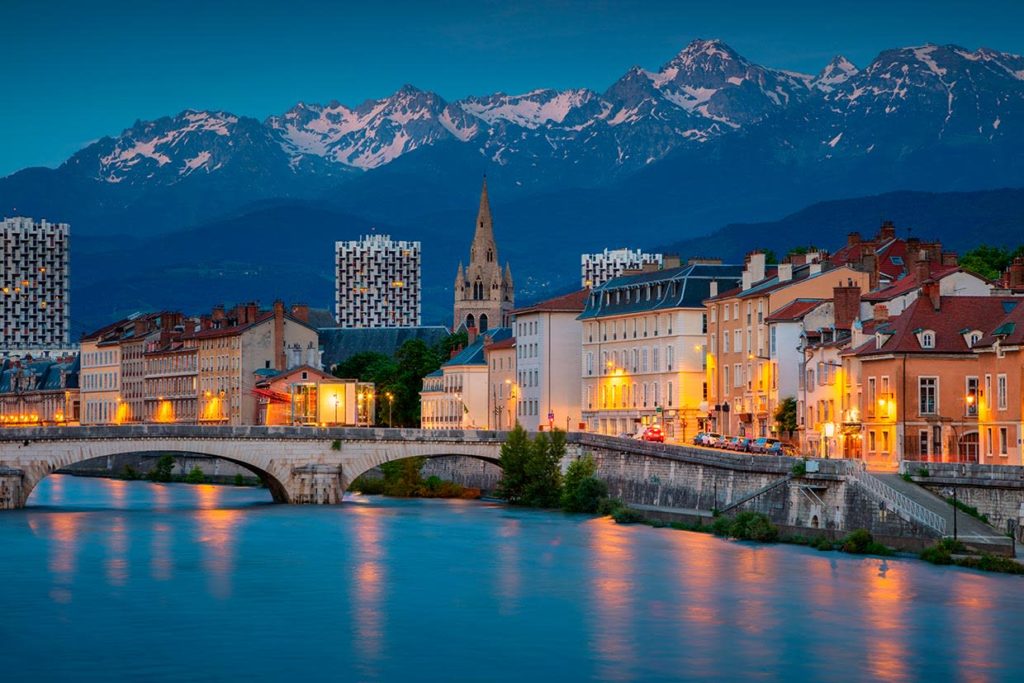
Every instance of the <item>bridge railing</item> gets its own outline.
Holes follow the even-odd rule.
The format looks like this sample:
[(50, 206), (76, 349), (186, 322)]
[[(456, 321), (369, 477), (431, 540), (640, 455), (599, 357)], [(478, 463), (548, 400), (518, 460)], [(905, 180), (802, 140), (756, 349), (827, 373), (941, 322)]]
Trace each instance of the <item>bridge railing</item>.
[(854, 465), (848, 469), (848, 476), (855, 482), (892, 509), (900, 516), (908, 521), (928, 527), (942, 535), (946, 534), (946, 521), (944, 517), (928, 509), (869, 473), (862, 467)]

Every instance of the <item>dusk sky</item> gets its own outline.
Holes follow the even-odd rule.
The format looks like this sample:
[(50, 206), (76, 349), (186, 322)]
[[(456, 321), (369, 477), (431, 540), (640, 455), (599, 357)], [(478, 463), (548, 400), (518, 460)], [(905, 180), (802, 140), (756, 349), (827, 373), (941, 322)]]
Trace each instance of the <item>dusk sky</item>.
[(0, 72), (5, 104), (0, 109), (0, 176), (34, 165), (55, 166), (95, 138), (118, 133), (138, 119), (152, 119), (187, 109), (219, 109), (259, 118), (288, 109), (297, 102), (340, 101), (350, 105), (389, 94), (406, 82), (452, 99), (501, 91), (516, 93), (542, 87), (586, 87), (602, 91), (634, 64), (654, 70), (694, 38), (721, 38), (750, 60), (772, 67), (814, 73), (840, 52), (862, 67), (885, 48), (933, 42), (1024, 53), (1024, 1), (990, 0), (983, 4), (957, 0), (785, 2), (785, 8), (759, 0), (647, 2), (382, 2), (378, 3), (165, 1), (131, 2), (52, 0), (47, 3), (6, 0), (0, 6)]

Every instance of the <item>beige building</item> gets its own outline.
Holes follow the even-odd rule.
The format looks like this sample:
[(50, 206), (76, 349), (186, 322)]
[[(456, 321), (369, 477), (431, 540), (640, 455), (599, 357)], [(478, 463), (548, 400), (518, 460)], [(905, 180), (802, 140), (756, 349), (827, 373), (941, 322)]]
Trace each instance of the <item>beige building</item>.
[(125, 327), (133, 325), (132, 321), (125, 319), (82, 337), (80, 349), (81, 366), (80, 373), (80, 420), (82, 425), (118, 424), (124, 422), (127, 414), (127, 406), (121, 402), (121, 353), (119, 341)]
[(719, 287), (730, 288), (739, 282), (742, 267), (714, 262), (693, 262), (680, 267), (677, 260), (666, 259), (667, 268), (621, 276), (592, 291), (579, 318), (582, 324), (582, 416), (588, 430), (609, 435), (632, 434), (646, 424), (662, 423), (668, 437), (680, 441), (690, 438), (703, 427), (707, 414), (705, 363), (707, 323), (703, 301)]
[(489, 379), (489, 368), (485, 353), (485, 346), (511, 338), (511, 331), (506, 328), (497, 328), (484, 335), (471, 337), (471, 342), (438, 370), (424, 378), (421, 393), (421, 429), (488, 429), (496, 418), (494, 414)]
[(489, 428), (500, 430), (511, 429), (516, 423), (518, 395), (516, 381), (516, 339), (510, 337), (489, 344), (485, 342), (484, 353), (486, 364), (488, 368), (489, 397), (490, 401), (488, 413), (491, 417)]

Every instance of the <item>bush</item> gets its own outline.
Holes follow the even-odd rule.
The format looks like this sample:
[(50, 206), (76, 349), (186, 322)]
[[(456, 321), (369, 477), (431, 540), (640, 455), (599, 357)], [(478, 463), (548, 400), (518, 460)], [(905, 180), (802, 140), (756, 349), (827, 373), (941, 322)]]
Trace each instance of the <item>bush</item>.
[(952, 497), (947, 497), (945, 500), (959, 510), (981, 521), (986, 524), (989, 524), (989, 520), (986, 514), (980, 513), (978, 509)]
[(984, 554), (979, 557), (971, 557), (959, 558), (954, 562), (959, 566), (993, 572), (998, 572), (1014, 574), (1024, 574), (1024, 566), (1012, 558), (992, 556)]
[(202, 484), (206, 482), (206, 477), (204, 471), (198, 466), (194, 466), (185, 478), (186, 483), (195, 484)]
[(348, 489), (366, 495), (379, 495), (384, 493), (384, 480), (380, 478), (361, 475), (354, 480)]
[(612, 517), (616, 523), (622, 524), (643, 523), (647, 521), (640, 512), (627, 507), (623, 507), (618, 509), (612, 513)]
[(605, 498), (598, 503), (597, 514), (604, 516), (610, 516), (624, 507), (622, 501), (616, 498)]
[(123, 468), (122, 478), (129, 480), (136, 480), (140, 478), (140, 473), (135, 468), (130, 465), (125, 465), (124, 470)]
[(870, 533), (864, 529), (859, 529), (852, 532), (843, 539), (840, 543), (840, 549), (844, 552), (855, 554), (867, 554), (888, 556), (892, 554), (892, 550), (882, 544), (875, 541)]
[(949, 538), (938, 541), (934, 546), (931, 546), (922, 551), (919, 556), (922, 560), (938, 565), (949, 565), (954, 563), (952, 555), (964, 551), (965, 547), (960, 541)]
[(175, 463), (174, 455), (165, 454), (158, 459), (155, 466), (149, 472), (147, 476), (150, 481), (157, 482), (170, 482), (172, 479), (172, 474)]
[(711, 528), (716, 535), (734, 538), (740, 540), (749, 540), (763, 542), (777, 541), (779, 534), (778, 530), (764, 514), (744, 510), (731, 519), (726, 517), (718, 517)]
[(806, 475), (806, 460), (802, 460), (793, 465), (791, 470), (794, 476), (800, 477)]
[(340, 451), (341, 449), (341, 441), (340, 439), (336, 439), (331, 442), (331, 449), (336, 451)]
[(835, 548), (835, 543), (827, 537), (821, 536), (814, 540), (814, 542), (810, 545), (817, 550), (822, 551), (833, 551)]
[(591, 456), (587, 455), (583, 458), (575, 461), (570, 464), (566, 473), (560, 500), (562, 508), (568, 512), (591, 513), (597, 512), (602, 500), (606, 498), (608, 493), (607, 485), (595, 477), (596, 466)]
[(930, 476), (930, 472), (927, 468), (923, 467), (919, 467), (916, 471), (916, 476), (923, 478), (926, 478)]
[(912, 482), (913, 481), (912, 477), (909, 472), (905, 472), (900, 475), (903, 480), (908, 482)]
[(241, 473), (237, 473), (234, 477), (234, 486), (245, 486), (246, 484), (245, 479)]

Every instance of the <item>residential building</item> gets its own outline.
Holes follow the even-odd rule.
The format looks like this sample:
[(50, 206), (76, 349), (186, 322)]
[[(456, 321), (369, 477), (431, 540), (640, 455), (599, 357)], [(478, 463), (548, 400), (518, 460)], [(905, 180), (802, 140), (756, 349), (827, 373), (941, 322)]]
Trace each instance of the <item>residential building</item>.
[(493, 327), (507, 327), (511, 321), (511, 313), (514, 307), (514, 287), (510, 267), (507, 262), (503, 272), (499, 263), (498, 252), (494, 235), (486, 179), (483, 183), (473, 242), (471, 246), (469, 264), (465, 269), (460, 261), (454, 284), (454, 302), (453, 331), (462, 328), (476, 328), (482, 333)]
[(294, 306), (288, 314), (282, 301), (276, 301), (270, 311), (261, 310), (256, 302), (240, 305), (229, 311), (220, 306), (213, 309), (211, 315), (201, 317), (199, 328), (182, 336), (183, 344), (196, 347), (198, 374), (197, 388), (199, 399), (198, 412), (200, 424), (255, 424), (260, 413), (254, 388), (257, 380), (256, 370), (283, 371), (305, 364), (317, 367), (321, 364), (317, 332), (306, 323), (307, 309), (303, 306)]
[(656, 266), (659, 270), (663, 264), (664, 258), (662, 254), (644, 252), (640, 249), (623, 248), (610, 250), (606, 248), (601, 253), (581, 254), (581, 287), (588, 289), (596, 289), (612, 279), (619, 277), (627, 271), (642, 270), (648, 266)]
[[(185, 339), (184, 330), (179, 326), (170, 330), (164, 329), (147, 340), (144, 356), (144, 418), (146, 422), (164, 423), (197, 424), (200, 420), (200, 398), (198, 394), (198, 344), (194, 338)], [(216, 408), (213, 403), (207, 401), (202, 404), (209, 409)], [(123, 391), (127, 391), (129, 382), (122, 380)], [(122, 356), (126, 346), (122, 341)], [(168, 316), (164, 319), (173, 321), (172, 317)]]
[(354, 426), (373, 424), (374, 384), (338, 378), (311, 366), (303, 365), (272, 376), (259, 380), (254, 391), (258, 398), (259, 414), (257, 424), (272, 425)]
[(55, 358), (33, 358), (7, 359), (0, 361), (0, 426), (64, 426), (77, 424), (79, 417), (79, 360), (76, 354)]
[[(807, 328), (802, 319), (813, 311), (826, 320), (835, 310), (828, 307), (819, 311), (818, 303), (831, 299), (839, 286), (851, 299), (868, 288), (869, 275), (848, 265), (836, 266), (828, 261), (826, 254), (815, 252), (797, 255), (769, 270), (763, 253), (755, 252), (747, 256), (740, 286), (712, 294), (707, 301), (709, 363), (708, 370), (710, 418), (716, 431), (750, 437), (770, 436), (774, 421), (774, 413), (783, 399), (796, 396), (795, 380), (804, 361), (799, 338)], [(856, 317), (856, 308), (847, 311), (850, 302), (844, 299), (840, 304), (849, 320)], [(792, 303), (795, 308), (782, 310)], [(768, 323), (774, 313), (773, 325)]]
[(669, 439), (686, 440), (706, 425), (708, 410), (705, 366), (708, 325), (703, 302), (719, 288), (730, 289), (741, 280), (742, 266), (703, 260), (680, 266), (676, 259), (666, 259), (664, 269), (622, 275), (591, 291), (582, 314), (582, 382), (581, 397), (583, 420), (590, 431), (613, 435), (634, 433), (645, 424), (662, 423)]
[(930, 281), (938, 282), (941, 296), (988, 296), (993, 292), (995, 284), (978, 275), (970, 272), (957, 265), (955, 254), (945, 253), (943, 261), (929, 260), (928, 252), (922, 251), (913, 262), (910, 269), (905, 275), (886, 286), (866, 294), (862, 298), (860, 318), (866, 320), (871, 318), (874, 306), (884, 304), (890, 316), (897, 316), (921, 295), (922, 286)]
[(146, 364), (145, 355), (151, 343), (176, 331), (179, 335), (184, 332), (186, 322), (181, 313), (164, 312), (133, 316), (131, 324), (124, 327), (119, 341), (121, 361), (121, 385), (120, 398), (125, 407), (123, 423), (144, 422), (152, 418), (147, 415), (146, 396)]
[(470, 334), (470, 343), (442, 365), (440, 369), (424, 378), (421, 394), (421, 429), (487, 429), (496, 417), (492, 413), (489, 380), (489, 368), (484, 351), (485, 345), (502, 341), (512, 337), (512, 331), (507, 328), (493, 328), (489, 332), (479, 335)]
[(518, 398), (516, 370), (516, 341), (513, 336), (484, 345), (484, 355), (488, 370), (489, 395), (490, 399), (488, 415), (492, 416), (489, 427), (500, 430), (510, 429), (516, 424)]
[(72, 350), (70, 341), (69, 250), (69, 225), (65, 223), (51, 223), (45, 220), (37, 222), (30, 217), (4, 218), (0, 226), (0, 247), (2, 251), (0, 267), (0, 352), (5, 354), (41, 356), (45, 354), (60, 355)]
[(337, 241), (335, 247), (336, 285), (336, 322), (342, 328), (414, 327), (420, 325), (421, 305), (421, 278), (420, 241), (392, 240), (389, 235), (372, 234), (355, 241)]
[(579, 429), (582, 421), (581, 402), (581, 342), (583, 325), (579, 318), (589, 297), (590, 290), (585, 289), (551, 299), (514, 311), (514, 328), (516, 341), (516, 376), (514, 380), (520, 399), (517, 403), (517, 420), (529, 431), (549, 430), (555, 427), (568, 431)]
[[(997, 321), (973, 347), (978, 359), (977, 379), (973, 386), (968, 386), (968, 403), (975, 403), (978, 422), (978, 461), (987, 464), (1023, 466), (1022, 443), (1024, 436), (1024, 327), (1024, 300), (1004, 317)], [(1024, 285), (1024, 278), (1018, 283)]]
[(854, 352), (861, 364), (863, 457), (873, 468), (896, 469), (905, 461), (979, 461), (978, 403), (987, 411), (994, 397), (998, 405), (1000, 387), (999, 373), (982, 377), (974, 346), (1023, 301), (1009, 297), (948, 297), (940, 295), (937, 282), (926, 282), (920, 296), (896, 318), (882, 319), (883, 309), (876, 317), (874, 335)]
[(121, 401), (121, 352), (120, 341), (126, 330), (134, 327), (133, 319), (127, 318), (83, 336), (80, 342), (80, 374), (79, 378), (81, 411), (80, 420), (82, 425), (118, 424), (124, 422), (127, 416), (127, 405)]

